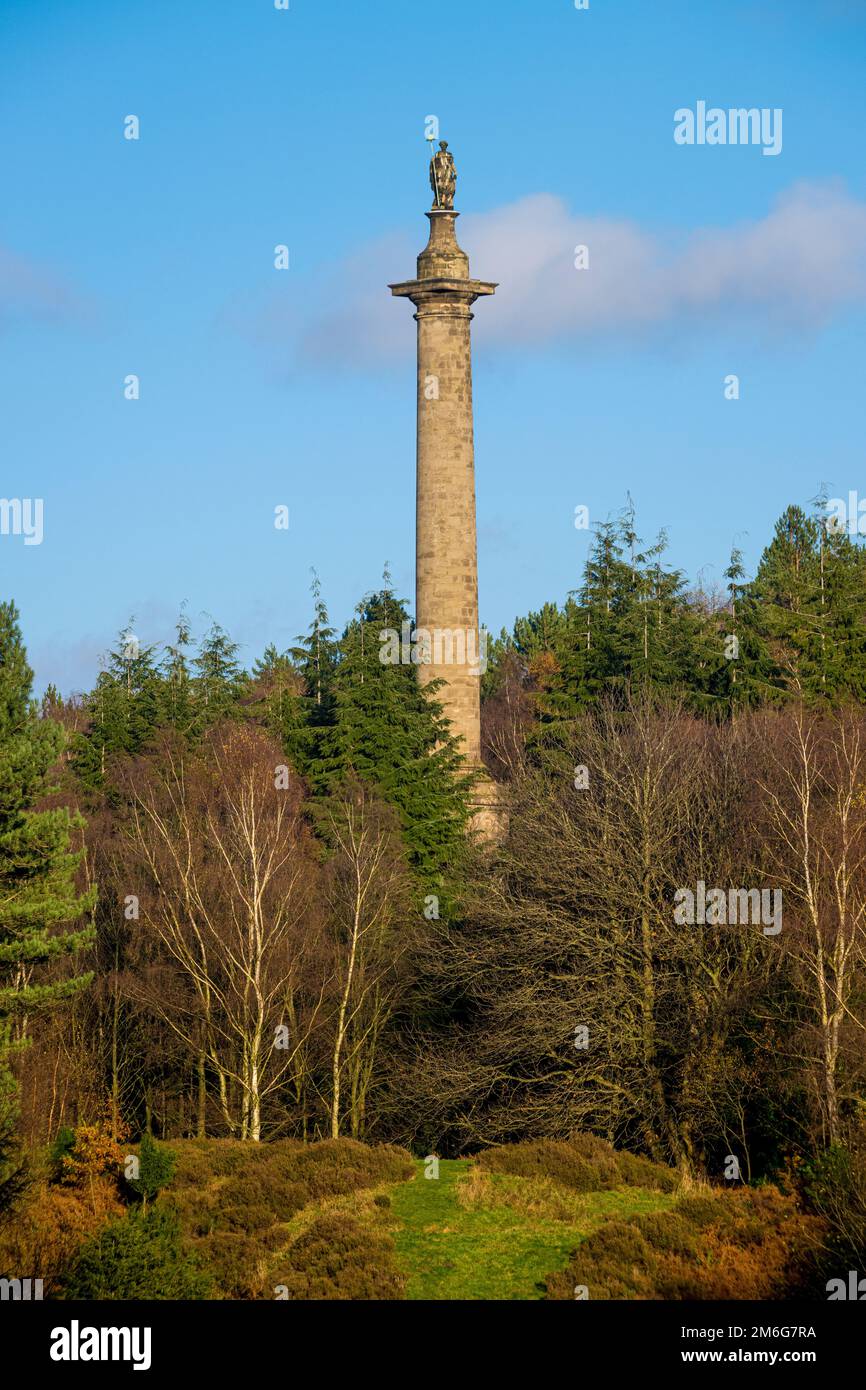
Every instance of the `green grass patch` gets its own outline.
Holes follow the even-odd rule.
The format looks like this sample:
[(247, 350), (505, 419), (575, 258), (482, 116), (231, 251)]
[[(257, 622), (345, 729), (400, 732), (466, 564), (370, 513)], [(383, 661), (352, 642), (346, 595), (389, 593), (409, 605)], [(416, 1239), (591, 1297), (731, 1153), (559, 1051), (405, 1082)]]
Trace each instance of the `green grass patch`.
[(485, 1173), (485, 1181), (473, 1194), (474, 1176), (470, 1160), (440, 1160), (438, 1180), (424, 1178), (424, 1162), (417, 1162), (415, 1180), (392, 1189), (391, 1197), (397, 1262), (406, 1276), (405, 1297), (412, 1300), (531, 1300), (545, 1297), (545, 1276), (552, 1270), (565, 1268), (574, 1249), (607, 1220), (667, 1209), (675, 1199), (667, 1194), (635, 1188), (584, 1193), (555, 1193), (555, 1214), (545, 1214), (545, 1197), (538, 1187), (521, 1194), (521, 1185), (533, 1189), (533, 1180)]

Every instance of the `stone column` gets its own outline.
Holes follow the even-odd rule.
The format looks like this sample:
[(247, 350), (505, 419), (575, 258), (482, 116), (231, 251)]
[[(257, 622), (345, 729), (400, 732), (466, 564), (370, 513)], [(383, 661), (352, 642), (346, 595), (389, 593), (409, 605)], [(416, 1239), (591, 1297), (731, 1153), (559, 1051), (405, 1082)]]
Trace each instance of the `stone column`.
[[(417, 259), (417, 279), (389, 286), (393, 295), (409, 298), (416, 308), (418, 357), (417, 364), (416, 627), (420, 634), (429, 633), (429, 661), (418, 666), (421, 681), (445, 680), (436, 697), (442, 704), (468, 764), (480, 767), (480, 689), (474, 453), (470, 331), (471, 306), (478, 297), (493, 294), (497, 285), (470, 279), (468, 258), (456, 242), (456, 211), (438, 207), (427, 213), (431, 225), (428, 245)], [(479, 797), (485, 804), (491, 799), (489, 793)]]

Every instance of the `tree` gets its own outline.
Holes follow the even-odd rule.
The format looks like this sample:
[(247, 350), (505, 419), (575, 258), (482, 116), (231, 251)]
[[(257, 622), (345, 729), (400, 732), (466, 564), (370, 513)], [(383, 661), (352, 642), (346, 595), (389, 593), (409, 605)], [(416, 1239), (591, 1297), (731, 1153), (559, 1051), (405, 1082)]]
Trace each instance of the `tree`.
[(314, 741), (316, 730), (329, 724), (332, 713), (332, 684), (337, 662), (337, 646), (334, 641), (335, 629), (331, 626), (318, 575), (313, 569), (312, 591), (314, 606), (313, 619), (307, 634), (298, 636), (297, 644), (289, 653), (306, 685), (306, 721)]
[(300, 784), (282, 763), (282, 751), (261, 730), (229, 723), (211, 731), (197, 750), (167, 738), (151, 760), (125, 764), (118, 779), (130, 808), (123, 853), (125, 878), (140, 899), (140, 920), (133, 928), (139, 955), (137, 997), (207, 1069), (225, 1127), (231, 1136), (258, 1141), (262, 1136), (265, 1104), (292, 1080), (293, 1069), (317, 1020), (326, 984), (319, 971), (321, 955), (318, 925), (310, 904), (315, 870), (309, 833), (302, 817)]
[(198, 731), (205, 729), (236, 712), (245, 678), (237, 658), (239, 647), (218, 623), (214, 622), (199, 644), (198, 652), (193, 662), (196, 674), (194, 681)]
[[(383, 1038), (398, 997), (399, 960), (407, 945), (411, 906), (410, 882), (401, 850), (399, 832), (393, 813), (376, 801), (362, 784), (348, 780), (317, 811), (322, 831), (330, 850), (326, 892), (334, 947), (335, 1017), (332, 1033), (330, 1127), (331, 1138), (339, 1138), (344, 1109), (348, 1111), (352, 1138), (359, 1138), (364, 1132), (368, 1100)], [(348, 1105), (344, 1099), (344, 1077), (348, 1077)]]
[(135, 754), (148, 742), (160, 722), (160, 680), (154, 661), (155, 645), (141, 645), (133, 630), (135, 619), (131, 617), (126, 629), (118, 634), (117, 645), (109, 653), (96, 685), (87, 700), (88, 727), (76, 737), (73, 764), (79, 780), (91, 793), (105, 787), (107, 766), (111, 759), (120, 754)]
[(94, 942), (93, 926), (74, 926), (95, 904), (95, 890), (78, 893), (75, 880), (84, 852), (72, 850), (72, 836), (83, 828), (83, 818), (63, 807), (35, 811), (34, 806), (52, 790), (48, 776), (64, 745), (64, 733), (58, 724), (39, 717), (31, 697), (32, 676), (21, 639), (17, 611), (11, 602), (0, 604), (0, 1066), (13, 1049), (26, 1044), (28, 1018), (76, 995), (91, 982), (91, 974), (66, 974), (42, 969), (79, 956)]
[(182, 608), (176, 624), (175, 642), (166, 646), (160, 672), (163, 681), (162, 696), (162, 721), (186, 737), (192, 733), (195, 721), (195, 708), (192, 679), (187, 653), (191, 640), (190, 626)]
[(136, 1177), (127, 1178), (128, 1185), (141, 1201), (143, 1210), (146, 1210), (148, 1201), (154, 1199), (162, 1189), (171, 1182), (176, 1164), (176, 1152), (156, 1142), (149, 1133), (145, 1132), (141, 1139), (138, 1156), (138, 1173)]
[(357, 618), (347, 626), (339, 645), (339, 661), (332, 682), (332, 720), (320, 730), (316, 743), (317, 753), (308, 771), (317, 792), (327, 795), (349, 775), (356, 776), (396, 809), (413, 864), (423, 876), (433, 881), (441, 877), (462, 844), (468, 812), (469, 777), (461, 774), (462, 757), (432, 686), (420, 687), (416, 665), (410, 662), (382, 663), (382, 631), (400, 631), (408, 619), (404, 605), (386, 590), (363, 599)]
[(309, 761), (310, 734), (307, 724), (309, 713), (309, 702), (305, 700), (305, 681), (288, 652), (280, 653), (274, 644), (269, 644), (261, 659), (257, 660), (252, 670), (249, 691), (252, 713), (262, 719), (265, 726), (280, 742), (293, 767), (302, 772)]
[(28, 1183), (28, 1172), (17, 1130), (19, 1115), (15, 1083), (11, 1073), (7, 1067), (0, 1062), (0, 1222), (7, 1218), (17, 1204)]
[[(417, 1059), (402, 1080), (414, 1100), (404, 1140), (442, 1143), (456, 1150), (532, 1137), (562, 1137), (583, 1128), (690, 1171), (704, 1171), (729, 1150), (732, 1134), (748, 1168), (738, 1104), (747, 1085), (748, 1057), (740, 1042), (746, 1009), (767, 976), (769, 948), (758, 926), (678, 926), (673, 912), (678, 889), (692, 884), (739, 884), (749, 849), (738, 836), (746, 761), (729, 739), (707, 723), (643, 695), (624, 707), (612, 700), (575, 723), (568, 765), (531, 766), (512, 785), (509, 840), (472, 895), (463, 919), (431, 924), (416, 970), (418, 983)], [(575, 766), (586, 768), (589, 781), (572, 778)]]
[(134, 1210), (125, 1219), (113, 1222), (83, 1244), (63, 1278), (63, 1297), (68, 1300), (195, 1300), (208, 1298), (212, 1287), (210, 1277), (201, 1268), (196, 1256), (184, 1249), (178, 1216), (171, 1210), (158, 1206), (150, 1211)]
[(780, 943), (793, 964), (805, 1005), (798, 1042), (804, 1050), (824, 1142), (839, 1143), (847, 1112), (855, 1108), (864, 1080), (863, 1058), (866, 1029), (861, 1010), (866, 973), (866, 729), (861, 711), (844, 709), (827, 716), (814, 715), (799, 705), (782, 719), (764, 716), (760, 776), (762, 816), (759, 822), (766, 863), (783, 893), (784, 926)]

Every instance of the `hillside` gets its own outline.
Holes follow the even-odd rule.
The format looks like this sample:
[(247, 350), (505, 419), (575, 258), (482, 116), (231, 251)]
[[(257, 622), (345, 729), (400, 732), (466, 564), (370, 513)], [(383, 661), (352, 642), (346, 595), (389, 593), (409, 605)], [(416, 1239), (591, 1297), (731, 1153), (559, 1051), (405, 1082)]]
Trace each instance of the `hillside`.
[[(782, 1298), (805, 1292), (809, 1258), (820, 1234), (818, 1224), (775, 1188), (684, 1191), (673, 1170), (608, 1146), (590, 1135), (575, 1135), (568, 1142), (546, 1141), (497, 1147), (471, 1159), (421, 1160), (394, 1146), (369, 1146), (347, 1139), (305, 1145), (291, 1139), (260, 1145), (226, 1141), (182, 1141), (157, 1151), (168, 1183), (150, 1203), (107, 1167), (99, 1175), (66, 1169), (34, 1195), (18, 1228), (52, 1296), (61, 1298), (525, 1300), (591, 1298)], [(0, 1261), (26, 1255), (20, 1244), (14, 1252), (0, 1246)], [(68, 1219), (75, 1200), (87, 1219)], [(60, 1227), (66, 1231), (65, 1248), (55, 1237)]]

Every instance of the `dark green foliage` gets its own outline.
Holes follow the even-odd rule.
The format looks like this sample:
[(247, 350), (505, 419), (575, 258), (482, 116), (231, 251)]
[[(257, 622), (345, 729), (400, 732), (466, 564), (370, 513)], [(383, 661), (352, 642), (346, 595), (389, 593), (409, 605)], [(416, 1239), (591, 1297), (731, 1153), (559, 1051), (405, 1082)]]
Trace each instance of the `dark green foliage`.
[(139, 1173), (137, 1178), (127, 1179), (128, 1185), (145, 1206), (151, 1200), (171, 1181), (176, 1166), (176, 1152), (158, 1143), (146, 1132), (142, 1137), (139, 1147)]
[(199, 643), (196, 656), (190, 661), (191, 632), (183, 612), (177, 622), (175, 641), (165, 647), (161, 661), (155, 661), (156, 646), (141, 646), (133, 632), (133, 618), (108, 656), (106, 664), (85, 704), (90, 718), (87, 729), (75, 737), (73, 767), (79, 783), (92, 794), (104, 789), (114, 795), (111, 779), (113, 761), (122, 756), (135, 756), (147, 750), (161, 731), (173, 730), (191, 743), (199, 739), (209, 727), (223, 719), (241, 717), (246, 678), (237, 659), (238, 644), (215, 622)]
[(284, 1297), (303, 1300), (392, 1300), (401, 1298), (405, 1281), (393, 1260), (394, 1244), (387, 1234), (375, 1231), (346, 1215), (335, 1214), (319, 1217), (293, 1243), (276, 1268), (275, 1285), (285, 1287)]
[(408, 620), (405, 606), (385, 590), (364, 600), (340, 641), (338, 663), (330, 681), (330, 716), (315, 732), (313, 756), (306, 770), (317, 793), (326, 795), (352, 773), (397, 810), (412, 863), (425, 876), (435, 880), (455, 857), (462, 844), (468, 809), (469, 779), (460, 776), (461, 755), (433, 692), (419, 685), (416, 666), (410, 662), (382, 663), (380, 634), (387, 630), (400, 634)]
[(493, 644), (491, 665), (484, 680), (485, 697), (495, 692), (506, 656), (516, 655), (536, 707), (535, 741), (557, 739), (573, 716), (602, 695), (647, 687), (681, 696), (696, 711), (725, 716), (737, 708), (775, 702), (794, 695), (812, 702), (866, 698), (866, 549), (846, 534), (828, 527), (823, 503), (812, 517), (795, 505), (784, 511), (752, 581), (745, 574), (741, 552), (734, 548), (724, 574), (729, 602), (722, 608), (714, 597), (686, 589), (682, 574), (664, 565), (665, 535), (646, 548), (636, 534), (634, 508), (630, 503), (618, 520), (597, 525), (580, 587), (560, 609), (553, 603), (516, 621), (512, 632)]
[(250, 685), (251, 713), (260, 719), (279, 741), (285, 752), (289, 764), (297, 770), (305, 768), (309, 759), (310, 741), (308, 721), (312, 716), (305, 680), (289, 653), (279, 653), (271, 643), (253, 667)]
[(53, 1177), (59, 1179), (63, 1170), (62, 1166), (64, 1158), (71, 1154), (75, 1147), (76, 1139), (75, 1130), (69, 1126), (61, 1126), (49, 1150), (49, 1165)]
[(124, 1220), (112, 1223), (82, 1246), (63, 1279), (63, 1297), (72, 1300), (200, 1300), (212, 1295), (211, 1279), (202, 1271), (196, 1256), (184, 1250), (179, 1223), (175, 1212), (157, 1205), (147, 1212), (134, 1208)]
[(90, 724), (86, 733), (78, 736), (74, 746), (74, 768), (79, 781), (89, 790), (103, 787), (111, 758), (121, 754), (135, 754), (141, 751), (160, 724), (163, 713), (162, 682), (154, 660), (154, 645), (141, 645), (134, 631), (134, 618), (130, 617), (128, 627), (118, 635), (116, 647), (108, 653), (106, 663), (87, 702)]
[(331, 626), (327, 608), (322, 596), (318, 575), (313, 571), (312, 591), (314, 603), (313, 619), (307, 634), (297, 638), (298, 645), (289, 652), (305, 687), (303, 723), (309, 732), (301, 747), (303, 756), (306, 762), (314, 755), (316, 731), (328, 726), (333, 717), (333, 682), (338, 659), (338, 649), (335, 640), (335, 629)]
[(862, 1129), (851, 1137), (850, 1145), (834, 1144), (797, 1168), (798, 1186), (808, 1208), (826, 1221), (829, 1229), (828, 1252), (828, 1274), (837, 1275), (841, 1263), (861, 1264), (866, 1250), (866, 1136)]
[(28, 1185), (28, 1170), (17, 1132), (17, 1124), (19, 1116), (15, 1084), (9, 1070), (0, 1065), (0, 1224), (12, 1214)]
[(236, 713), (244, 685), (245, 677), (237, 660), (238, 644), (233, 641), (217, 622), (213, 624), (201, 642), (193, 663), (196, 673), (195, 687), (196, 693), (197, 731), (201, 732), (208, 727)]
[(72, 850), (72, 834), (83, 826), (82, 818), (61, 807), (35, 812), (33, 805), (52, 790), (48, 778), (64, 747), (63, 729), (51, 720), (40, 718), (31, 697), (32, 677), (21, 640), (17, 611), (12, 603), (0, 603), (0, 1059), (26, 1042), (22, 1020), (80, 992), (90, 981), (90, 975), (45, 978), (39, 968), (64, 957), (74, 958), (93, 943), (93, 928), (72, 929), (70, 925), (91, 909), (95, 901), (95, 890), (79, 894), (74, 881), (83, 855)]

